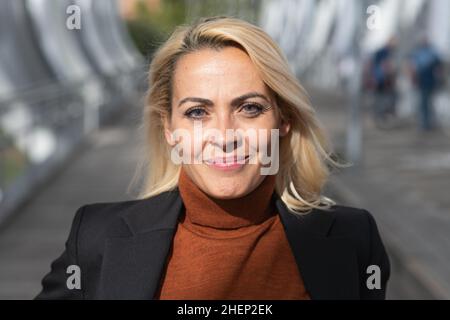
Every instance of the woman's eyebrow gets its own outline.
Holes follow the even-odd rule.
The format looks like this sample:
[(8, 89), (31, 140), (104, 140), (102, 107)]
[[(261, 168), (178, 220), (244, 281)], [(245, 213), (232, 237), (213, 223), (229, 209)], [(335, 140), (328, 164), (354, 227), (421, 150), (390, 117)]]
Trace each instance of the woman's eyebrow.
[(246, 94), (245, 94), (233, 99), (231, 103), (231, 104), (233, 107), (238, 105), (242, 103), (244, 101), (250, 98), (253, 98), (258, 97), (263, 99), (270, 103), (270, 100), (264, 94), (256, 92), (251, 92)]
[[(250, 92), (235, 98), (231, 101), (231, 105), (234, 107), (240, 104), (244, 101), (250, 98), (258, 97), (263, 99), (270, 103), (270, 102), (269, 98), (264, 95), (264, 94), (256, 92)], [(183, 103), (188, 102), (194, 102), (201, 103), (208, 106), (212, 106), (214, 104), (211, 100), (203, 98), (197, 97), (187, 97), (185, 98), (184, 98), (179, 102), (178, 107), (180, 107)]]
[(180, 107), (183, 103), (191, 101), (191, 102), (195, 102), (205, 104), (203, 105), (211, 106), (214, 104), (211, 100), (203, 98), (197, 97), (186, 97), (179, 102), (178, 107)]

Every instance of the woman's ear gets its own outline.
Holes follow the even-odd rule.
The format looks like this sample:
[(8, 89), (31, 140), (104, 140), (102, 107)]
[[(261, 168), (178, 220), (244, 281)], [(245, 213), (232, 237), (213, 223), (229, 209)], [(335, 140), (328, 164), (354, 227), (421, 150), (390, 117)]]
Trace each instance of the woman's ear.
[(289, 123), (285, 121), (281, 121), (281, 124), (279, 129), (279, 133), (281, 137), (283, 137), (287, 135), (289, 133), (290, 129), (290, 123)]
[(176, 144), (174, 140), (173, 135), (171, 130), (169, 121), (166, 116), (163, 119), (164, 133), (166, 140), (169, 145), (173, 147)]

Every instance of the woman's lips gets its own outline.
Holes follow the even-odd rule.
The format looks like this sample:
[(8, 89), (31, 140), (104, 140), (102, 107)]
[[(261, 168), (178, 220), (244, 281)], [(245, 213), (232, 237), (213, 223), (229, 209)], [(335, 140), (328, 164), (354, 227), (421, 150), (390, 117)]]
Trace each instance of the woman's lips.
[(242, 167), (246, 164), (249, 157), (250, 156), (246, 156), (244, 157), (240, 157), (214, 158), (206, 160), (205, 159), (205, 163), (209, 166), (215, 169), (222, 170), (234, 170)]

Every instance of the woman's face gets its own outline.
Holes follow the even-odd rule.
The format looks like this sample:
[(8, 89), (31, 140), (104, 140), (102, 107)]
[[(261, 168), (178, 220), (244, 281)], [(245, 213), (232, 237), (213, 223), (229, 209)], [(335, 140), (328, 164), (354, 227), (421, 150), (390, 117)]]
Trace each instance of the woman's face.
[[(174, 72), (172, 96), (171, 117), (165, 120), (165, 133), (167, 141), (171, 146), (180, 148), (176, 154), (183, 156), (183, 169), (197, 186), (210, 196), (221, 199), (229, 199), (242, 197), (254, 190), (264, 179), (261, 169), (268, 166), (266, 157), (273, 157), (273, 133), (272, 129), (279, 129), (278, 133), (281, 137), (289, 131), (289, 125), (280, 123), (274, 96), (263, 82), (251, 60), (245, 52), (235, 47), (227, 47), (220, 50), (204, 49), (182, 56), (178, 61)], [(264, 151), (266, 156), (263, 162)]]

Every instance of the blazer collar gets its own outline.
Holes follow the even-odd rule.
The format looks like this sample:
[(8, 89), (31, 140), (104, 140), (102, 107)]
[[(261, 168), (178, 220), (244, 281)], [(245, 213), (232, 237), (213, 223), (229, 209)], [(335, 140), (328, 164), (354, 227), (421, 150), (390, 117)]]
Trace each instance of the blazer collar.
[[(150, 198), (139, 200), (122, 214), (120, 221), (111, 228), (105, 245), (99, 289), (97, 296), (101, 299), (152, 299), (160, 283), (161, 277), (169, 257), (172, 241), (176, 230), (178, 218), (184, 210), (184, 205), (177, 189)], [(350, 249), (349, 239), (345, 237), (331, 238), (327, 237), (336, 215), (333, 211), (316, 210), (305, 216), (296, 216), (290, 212), (278, 195), (274, 192), (273, 196), (290, 245), (305, 285), (312, 299), (358, 298), (358, 286), (356, 253)]]

